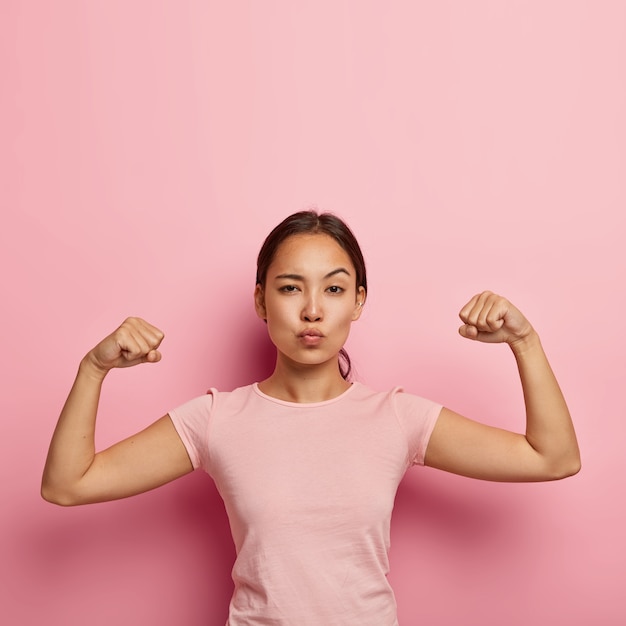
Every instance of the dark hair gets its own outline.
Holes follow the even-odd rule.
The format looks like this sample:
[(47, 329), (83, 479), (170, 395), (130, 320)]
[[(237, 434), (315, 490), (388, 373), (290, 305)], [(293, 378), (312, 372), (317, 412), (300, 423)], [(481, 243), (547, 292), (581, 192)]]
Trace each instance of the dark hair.
[[(268, 269), (271, 264), (280, 245), (289, 237), (301, 234), (324, 234), (333, 238), (349, 256), (355, 269), (356, 275), (356, 287), (362, 287), (367, 293), (367, 279), (364, 259), (359, 245), (354, 235), (346, 223), (336, 216), (330, 213), (318, 213), (312, 210), (296, 212), (285, 219), (272, 230), (265, 240), (260, 250), (257, 260), (256, 284), (264, 286)], [(351, 373), (352, 367), (350, 359), (343, 347), (339, 352), (340, 360), (339, 366), (342, 377), (347, 380)]]

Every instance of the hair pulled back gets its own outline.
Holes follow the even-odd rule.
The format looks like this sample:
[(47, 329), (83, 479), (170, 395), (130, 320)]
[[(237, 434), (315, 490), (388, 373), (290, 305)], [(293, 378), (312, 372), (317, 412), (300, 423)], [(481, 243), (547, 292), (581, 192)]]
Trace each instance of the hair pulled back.
[[(302, 234), (324, 234), (333, 238), (348, 255), (355, 269), (357, 289), (362, 286), (367, 293), (367, 279), (364, 259), (359, 245), (354, 235), (345, 222), (331, 213), (320, 213), (310, 210), (295, 213), (287, 217), (271, 231), (265, 240), (258, 255), (257, 262), (256, 284), (264, 288), (268, 269), (274, 259), (279, 246), (289, 237)], [(339, 366), (342, 377), (347, 380), (351, 373), (352, 368), (350, 358), (343, 347), (339, 354), (340, 359)]]

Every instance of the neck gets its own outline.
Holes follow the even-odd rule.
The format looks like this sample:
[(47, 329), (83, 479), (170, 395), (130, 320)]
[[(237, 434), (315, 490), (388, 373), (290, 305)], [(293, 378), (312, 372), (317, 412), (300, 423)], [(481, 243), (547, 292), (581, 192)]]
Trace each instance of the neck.
[(334, 398), (345, 392), (352, 385), (342, 377), (339, 370), (338, 361), (334, 360), (328, 363), (311, 366), (296, 366), (285, 363), (279, 357), (274, 371), (271, 376), (259, 384), (259, 389), (267, 395), (285, 401), (301, 403), (313, 403), (326, 401)]

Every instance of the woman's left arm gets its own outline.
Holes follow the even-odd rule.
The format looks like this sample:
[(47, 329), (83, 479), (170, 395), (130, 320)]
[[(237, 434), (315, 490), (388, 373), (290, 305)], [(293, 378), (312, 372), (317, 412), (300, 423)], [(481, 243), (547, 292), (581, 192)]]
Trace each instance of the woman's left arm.
[(523, 314), (505, 298), (487, 291), (475, 296), (464, 306), (459, 315), (464, 323), (459, 330), (462, 337), (488, 343), (508, 343), (516, 359), (522, 385), (526, 410), (526, 431), (524, 435), (485, 425), (466, 418), (446, 408), (442, 410), (428, 444), (425, 460), (426, 465), (470, 477), (498, 481), (539, 481), (560, 479), (577, 473), (580, 468), (580, 454), (572, 421), (564, 398), (544, 352), (538, 335)]

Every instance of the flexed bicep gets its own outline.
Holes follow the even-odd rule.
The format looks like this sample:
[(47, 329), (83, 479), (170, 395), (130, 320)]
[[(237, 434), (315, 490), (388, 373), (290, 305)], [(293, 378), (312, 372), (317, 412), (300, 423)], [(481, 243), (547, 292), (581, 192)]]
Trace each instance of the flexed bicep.
[(63, 505), (69, 505), (103, 501), (129, 496), (155, 487), (192, 470), (192, 466), (184, 446), (169, 416), (164, 416), (139, 433), (97, 453), (95, 447), (95, 424), (102, 384), (108, 372), (114, 368), (131, 366), (146, 362), (157, 362), (162, 358), (159, 349), (164, 335), (159, 329), (139, 318), (127, 318), (118, 328), (95, 346), (82, 360), (75, 380), (57, 423), (50, 445), (42, 478), (41, 494), (46, 500)]
[(484, 424), (467, 418), (449, 409), (443, 408), (430, 438), (426, 452), (425, 465), (464, 476), (486, 480), (507, 482), (546, 481), (546, 465), (540, 454), (531, 446), (524, 435)]
[(93, 462), (85, 474), (75, 486), (71, 504), (83, 504), (124, 498), (153, 489), (192, 471), (193, 467), (186, 450), (175, 428), (169, 415), (165, 415), (142, 431), (117, 443), (95, 455)]

